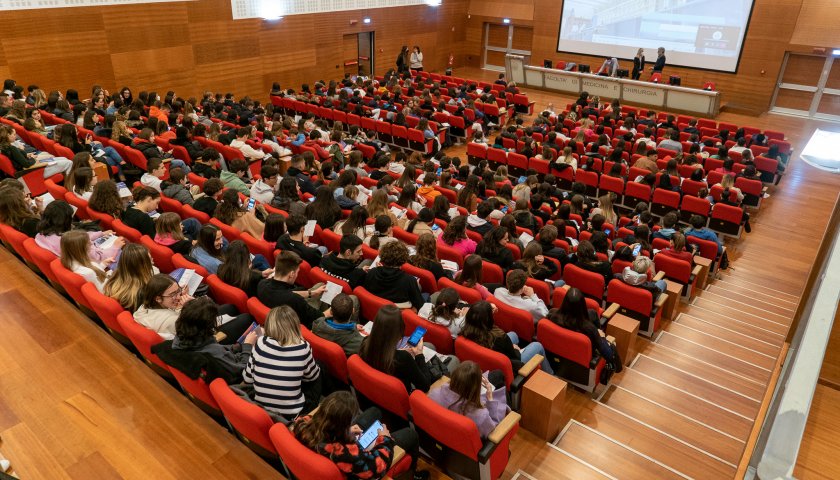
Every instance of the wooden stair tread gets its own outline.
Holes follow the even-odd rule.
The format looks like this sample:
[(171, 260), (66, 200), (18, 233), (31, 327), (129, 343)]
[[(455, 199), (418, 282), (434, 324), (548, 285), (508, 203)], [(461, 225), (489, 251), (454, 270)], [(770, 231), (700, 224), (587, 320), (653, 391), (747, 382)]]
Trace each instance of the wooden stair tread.
[[(570, 480), (590, 479), (595, 480), (609, 480), (610, 477), (603, 475), (594, 469), (551, 446), (546, 444), (544, 450), (538, 455), (522, 470), (529, 475), (538, 480), (547, 479)], [(527, 479), (519, 477), (523, 480)]]
[(725, 338), (740, 338), (743, 345), (770, 354), (778, 354), (784, 341), (783, 336), (736, 321), (713, 315), (698, 308), (692, 310), (689, 306), (677, 319), (676, 323), (683, 324), (699, 330), (713, 334), (728, 335), (738, 335)]
[[(751, 364), (769, 371), (775, 366), (776, 357), (747, 348), (734, 341), (730, 341), (722, 336), (717, 336), (698, 331), (687, 326), (672, 322), (657, 343), (668, 344), (662, 342), (669, 338), (677, 338), (686, 343), (694, 342), (700, 347), (714, 351), (726, 356)], [(711, 363), (718, 364), (704, 356), (695, 358), (700, 358)], [(728, 368), (721, 363), (722, 368)], [(692, 353), (685, 352), (689, 355)]]
[(741, 309), (745, 307), (768, 312), (786, 319), (792, 318), (795, 309), (790, 306), (781, 306), (765, 300), (761, 298), (752, 297), (745, 294), (724, 290), (719, 287), (715, 289), (713, 284), (702, 295), (711, 300), (723, 303), (732, 303), (733, 307)]
[(697, 296), (692, 305), (700, 307), (705, 310), (723, 315), (728, 318), (736, 318), (740, 321), (746, 323), (765, 329), (778, 334), (786, 335), (789, 328), (789, 322), (785, 323), (778, 322), (777, 320), (769, 319), (763, 316), (752, 314), (746, 314), (721, 303), (708, 300), (701, 296)]

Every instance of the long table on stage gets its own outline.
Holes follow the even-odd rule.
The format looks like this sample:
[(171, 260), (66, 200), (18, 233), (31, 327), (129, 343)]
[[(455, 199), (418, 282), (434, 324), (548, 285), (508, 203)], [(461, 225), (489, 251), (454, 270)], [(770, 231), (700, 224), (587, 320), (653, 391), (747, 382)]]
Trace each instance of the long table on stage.
[(600, 76), (589, 73), (572, 72), (528, 65), (525, 57), (514, 55), (506, 55), (506, 77), (518, 85), (532, 87), (562, 93), (577, 95), (584, 91), (599, 96), (603, 99), (618, 99), (623, 103), (637, 104), (661, 109), (693, 113), (703, 116), (713, 118), (719, 113), (720, 103), (720, 92), (621, 78)]

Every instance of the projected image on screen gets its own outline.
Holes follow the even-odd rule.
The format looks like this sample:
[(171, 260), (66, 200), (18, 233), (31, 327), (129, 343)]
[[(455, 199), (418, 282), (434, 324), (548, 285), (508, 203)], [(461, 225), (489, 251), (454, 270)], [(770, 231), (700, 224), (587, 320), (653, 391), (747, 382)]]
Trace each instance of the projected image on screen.
[[(558, 52), (569, 52), (632, 60), (639, 48), (645, 49), (647, 71), (656, 58), (656, 49), (663, 46), (666, 50), (667, 65), (674, 65), (732, 72), (736, 70), (751, 11), (753, 0), (564, 0), (558, 47)], [(621, 68), (629, 68), (633, 65), (621, 65)]]

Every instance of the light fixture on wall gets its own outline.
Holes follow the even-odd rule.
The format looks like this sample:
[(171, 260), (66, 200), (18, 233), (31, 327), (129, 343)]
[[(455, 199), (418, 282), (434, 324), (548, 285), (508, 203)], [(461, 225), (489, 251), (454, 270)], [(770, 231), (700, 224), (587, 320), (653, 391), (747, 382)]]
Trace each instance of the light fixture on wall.
[(504, 24), (510, 24), (511, 22), (512, 21), (508, 18), (504, 18), (503, 21)]
[(425, 0), (425, 3), (430, 6), (439, 6), (442, 4), (442, 0)]
[(262, 2), (260, 8), (260, 12), (259, 16), (265, 20), (271, 21), (275, 21), (283, 19), (283, 7), (281, 2)]
[(835, 56), (840, 56), (840, 49), (833, 49), (832, 51), (832, 55)]
[(370, 24), (371, 22), (371, 18), (367, 17), (366, 16), (363, 20), (363, 23), (366, 24)]

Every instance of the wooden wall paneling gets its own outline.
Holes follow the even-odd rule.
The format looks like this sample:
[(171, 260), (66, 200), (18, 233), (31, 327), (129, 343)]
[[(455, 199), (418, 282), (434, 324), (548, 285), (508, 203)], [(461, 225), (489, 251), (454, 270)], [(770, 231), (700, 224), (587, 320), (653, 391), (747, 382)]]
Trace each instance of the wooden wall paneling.
[(496, 47), (507, 48), (509, 31), (509, 26), (500, 24), (490, 24), (487, 30), (487, 45)]
[(825, 57), (819, 56), (795, 54), (791, 53), (788, 58), (785, 70), (782, 76), (782, 82), (808, 86), (817, 86), (825, 63)]
[[(196, 88), (192, 45), (186, 45), (172, 47), (110, 54), (114, 75), (114, 88), (111, 93), (124, 86), (129, 86), (135, 94), (140, 91), (157, 91), (162, 87), (167, 90), (174, 90), (177, 94), (186, 98), (201, 93)], [(161, 78), (166, 78), (166, 86), (161, 83)], [(140, 64), (144, 68), (137, 68)]]
[(532, 50), (534, 28), (516, 25), (513, 30), (512, 45), (512, 49), (530, 51)]
[(817, 108), (817, 112), (822, 113), (838, 116), (840, 116), (840, 96), (834, 95), (822, 94), (819, 104)]
[(833, 63), (828, 77), (826, 81), (826, 88), (840, 89), (840, 61), (835, 59)]
[(794, 109), (808, 111), (815, 93), (796, 90), (780, 89), (776, 98), (775, 106), (777, 107)]
[(530, 21), (534, 19), (534, 4), (533, 0), (480, 1), (471, 1), (469, 12), (472, 15), (503, 18), (509, 18), (515, 20), (525, 20)]
[(488, 50), (487, 53), (486, 63), (489, 65), (500, 66), (505, 66), (505, 60), (506, 54), (503, 52)]
[(837, 21), (840, 16), (840, 3), (835, 0), (803, 0), (801, 8), (790, 43), (817, 47), (840, 48), (840, 32), (837, 28)]

